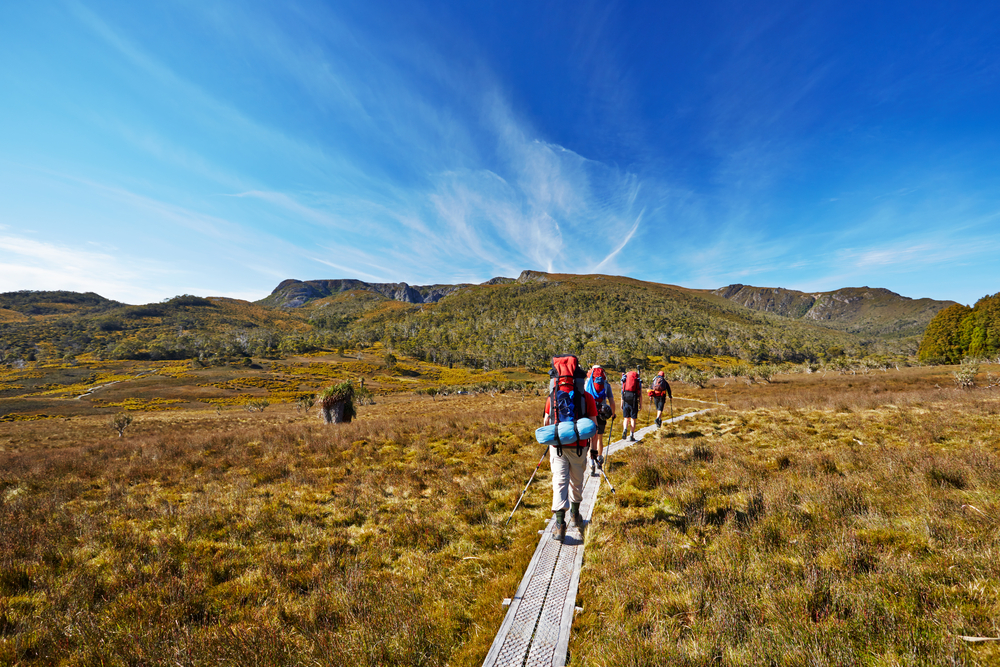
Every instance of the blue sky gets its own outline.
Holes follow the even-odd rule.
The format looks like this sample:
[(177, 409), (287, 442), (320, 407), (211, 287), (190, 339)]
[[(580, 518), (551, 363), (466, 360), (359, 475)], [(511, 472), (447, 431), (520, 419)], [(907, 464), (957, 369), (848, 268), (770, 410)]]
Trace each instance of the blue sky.
[(864, 285), (886, 287), (904, 295), (972, 302), (1000, 289), (1000, 6), (994, 2), (523, 2), (166, 0), (156, 3), (42, 0), (0, 3), (0, 291), (43, 289), (90, 291), (131, 303), (152, 302), (183, 293), (262, 299), (283, 279), (346, 278), (416, 284), (478, 282), (524, 270), (615, 274), (700, 289), (739, 283), (817, 291)]

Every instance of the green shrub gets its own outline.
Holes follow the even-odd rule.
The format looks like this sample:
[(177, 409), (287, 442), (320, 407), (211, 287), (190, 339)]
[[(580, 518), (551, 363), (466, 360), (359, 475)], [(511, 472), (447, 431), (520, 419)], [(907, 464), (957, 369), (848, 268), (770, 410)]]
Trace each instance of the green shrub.
[(320, 413), (325, 423), (350, 423), (356, 415), (354, 401), (356, 390), (353, 384), (349, 380), (339, 384), (331, 386), (322, 391), (317, 397), (321, 407)]

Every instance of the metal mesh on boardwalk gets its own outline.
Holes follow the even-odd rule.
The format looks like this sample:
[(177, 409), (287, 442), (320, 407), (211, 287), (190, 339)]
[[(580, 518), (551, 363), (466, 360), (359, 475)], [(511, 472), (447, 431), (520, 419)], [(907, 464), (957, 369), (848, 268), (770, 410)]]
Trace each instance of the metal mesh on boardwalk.
[[(566, 665), (567, 651), (584, 550), (584, 535), (572, 524), (563, 544), (551, 539), (552, 521), (544, 532), (484, 663), (484, 667), (545, 667)], [(590, 522), (602, 480), (600, 476), (587, 475), (580, 509), (586, 526)], [(608, 444), (605, 449), (606, 457), (635, 443), (620, 441)], [(635, 432), (638, 441), (656, 427), (650, 426)], [(700, 411), (664, 421), (676, 421), (705, 411)]]
[(513, 623), (504, 640), (495, 664), (500, 665), (523, 665), (528, 651), (532, 644), (542, 607), (547, 595), (555, 570), (555, 565), (562, 547), (560, 543), (543, 536), (546, 541), (541, 544), (542, 552), (526, 590), (514, 613)]
[(533, 667), (548, 667), (553, 665), (561, 628), (561, 622), (577, 551), (583, 548), (582, 543), (578, 546), (565, 546), (560, 550), (547, 596), (541, 605), (540, 616), (534, 639), (530, 647), (525, 665)]

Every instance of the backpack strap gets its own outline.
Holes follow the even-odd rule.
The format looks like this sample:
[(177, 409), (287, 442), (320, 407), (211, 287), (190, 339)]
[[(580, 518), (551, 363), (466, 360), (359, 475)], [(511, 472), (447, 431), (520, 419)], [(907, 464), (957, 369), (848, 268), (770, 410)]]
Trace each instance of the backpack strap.
[(559, 434), (558, 423), (559, 425), (559, 419), (558, 408), (556, 400), (556, 394), (558, 390), (558, 377), (553, 384), (549, 399), (549, 414), (555, 426), (554, 433), (555, 434), (557, 455), (562, 458), (562, 443)]
[(578, 456), (582, 455), (583, 448), (576, 420), (587, 416), (586, 403), (585, 378), (580, 378), (570, 375), (557, 375), (551, 380), (549, 402), (549, 414), (555, 425), (555, 435), (557, 455), (561, 457), (564, 444), (559, 435), (559, 413), (556, 396), (564, 379), (572, 387), (575, 419), (573, 421), (574, 443), (577, 449)]
[[(586, 392), (581, 392), (577, 391), (575, 395), (575, 415), (577, 420), (586, 416)], [(580, 444), (579, 432), (577, 428), (576, 421), (574, 421), (574, 436), (576, 437), (577, 455), (582, 457), (583, 445)]]

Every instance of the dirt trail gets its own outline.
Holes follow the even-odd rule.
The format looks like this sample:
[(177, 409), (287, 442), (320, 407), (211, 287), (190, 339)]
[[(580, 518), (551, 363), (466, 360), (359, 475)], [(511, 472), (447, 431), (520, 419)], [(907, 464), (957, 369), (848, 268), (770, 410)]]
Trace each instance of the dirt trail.
[(78, 396), (76, 396), (74, 400), (79, 400), (90, 395), (95, 392), (101, 389), (123, 382), (139, 379), (156, 373), (156, 371), (147, 371), (125, 380), (119, 380), (110, 382), (92, 387), (82, 394)]

